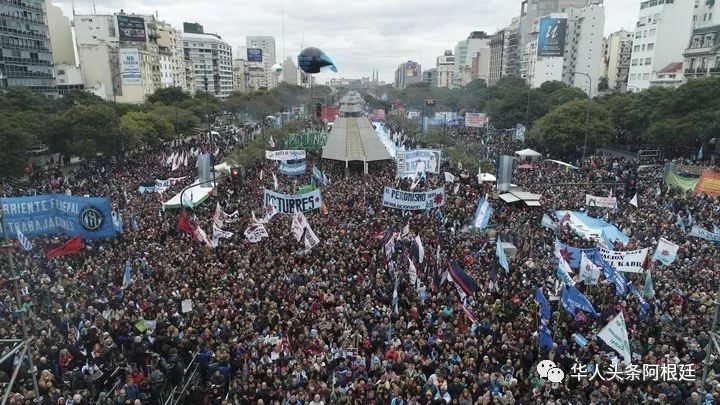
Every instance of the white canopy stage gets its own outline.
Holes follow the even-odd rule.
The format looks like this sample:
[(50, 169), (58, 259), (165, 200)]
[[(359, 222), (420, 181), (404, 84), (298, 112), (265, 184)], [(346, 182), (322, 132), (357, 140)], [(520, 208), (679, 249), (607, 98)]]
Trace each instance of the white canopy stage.
[[(195, 180), (191, 186), (185, 188), (184, 190), (189, 190), (184, 193), (183, 198), (184, 200), (182, 205), (188, 208), (192, 208), (204, 202), (208, 197), (214, 186), (213, 182), (202, 186), (196, 186), (199, 184), (199, 180)], [(181, 191), (163, 204), (164, 209), (176, 209), (181, 207), (181, 197), (182, 191)]]
[(495, 176), (490, 173), (481, 173), (477, 176), (479, 181), (484, 182), (496, 182), (496, 176)]
[(524, 149), (522, 150), (514, 152), (516, 156), (522, 159), (529, 158), (533, 158), (540, 157), (543, 155), (542, 154), (531, 149)]
[(533, 207), (537, 207), (541, 206), (540, 201), (541, 195), (527, 192), (517, 187), (512, 187), (509, 192), (499, 195), (500, 199), (508, 203), (513, 203), (518, 201), (522, 201), (528, 206)]

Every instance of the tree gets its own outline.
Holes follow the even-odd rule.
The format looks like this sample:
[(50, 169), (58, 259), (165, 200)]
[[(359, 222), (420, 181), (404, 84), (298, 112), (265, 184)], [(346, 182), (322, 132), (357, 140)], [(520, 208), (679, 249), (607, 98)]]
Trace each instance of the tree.
[(199, 118), (189, 111), (175, 106), (167, 106), (159, 103), (155, 103), (150, 110), (150, 111), (161, 117), (163, 117), (169, 121), (172, 125), (176, 135), (184, 134), (189, 134), (201, 125)]
[(131, 112), (121, 117), (119, 125), (119, 131), (121, 135), (121, 142), (124, 149), (133, 149), (143, 145), (156, 145), (163, 141), (171, 140), (176, 132), (168, 119), (152, 112)]
[(178, 104), (182, 102), (191, 98), (189, 94), (185, 92), (179, 87), (170, 87), (166, 88), (161, 88), (155, 91), (156, 92), (148, 97), (148, 102), (153, 103), (158, 102), (167, 105), (173, 105)]
[[(536, 143), (543, 145), (550, 151), (562, 155), (570, 155), (581, 152), (586, 132), (585, 128), (588, 100), (573, 100), (558, 107), (535, 122), (530, 132), (530, 139)], [(589, 150), (607, 145), (612, 138), (613, 130), (609, 112), (601, 105), (591, 100), (590, 105), (590, 114), (587, 144)]]
[(23, 168), (26, 163), (26, 150), (33, 144), (33, 138), (27, 130), (27, 126), (23, 117), (19, 114), (5, 114), (0, 121), (0, 175), (5, 176), (15, 176), (22, 173)]
[(599, 93), (600, 92), (601, 92), (609, 90), (609, 81), (607, 77), (600, 77), (597, 89)]
[(52, 124), (47, 143), (52, 152), (56, 152), (66, 155), (77, 156), (85, 158), (93, 158), (99, 153), (111, 155), (121, 150), (122, 143), (118, 134), (118, 119), (115, 112), (110, 106), (102, 105), (76, 105), (58, 115)]

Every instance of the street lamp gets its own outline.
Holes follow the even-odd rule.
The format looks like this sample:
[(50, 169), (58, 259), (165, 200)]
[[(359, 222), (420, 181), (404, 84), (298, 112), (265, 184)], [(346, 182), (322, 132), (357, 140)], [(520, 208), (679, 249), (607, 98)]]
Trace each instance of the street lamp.
[(582, 158), (581, 162), (584, 163), (586, 154), (589, 125), (590, 108), (592, 99), (592, 79), (590, 75), (586, 73), (574, 71), (573, 74), (578, 75), (582, 75), (587, 77), (589, 83), (588, 90), (588, 99), (586, 115), (585, 126), (585, 133), (583, 149), (582, 154)]

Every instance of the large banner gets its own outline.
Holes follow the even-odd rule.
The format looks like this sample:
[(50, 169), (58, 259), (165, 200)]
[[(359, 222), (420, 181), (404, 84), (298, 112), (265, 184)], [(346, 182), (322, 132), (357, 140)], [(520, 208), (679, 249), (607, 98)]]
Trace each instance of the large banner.
[(315, 132), (303, 132), (301, 133), (294, 133), (287, 136), (283, 142), (283, 147), (289, 149), (318, 150), (324, 146), (327, 140), (327, 133)]
[(720, 196), (720, 172), (717, 172), (710, 169), (706, 169), (703, 173), (699, 180), (695, 188), (695, 193), (699, 194), (703, 193), (714, 197)]
[(586, 206), (590, 207), (611, 208), (616, 208), (617, 204), (617, 197), (603, 197), (593, 196), (586, 193)]
[(647, 257), (648, 252), (648, 248), (631, 251), (614, 251), (600, 248), (599, 251), (604, 260), (618, 271), (624, 272), (639, 273), (643, 272), (643, 265)]
[(540, 21), (540, 25), (538, 37), (537, 57), (562, 57), (564, 53), (567, 22), (566, 18), (543, 17)]
[(122, 85), (142, 85), (142, 76), (140, 68), (140, 57), (139, 50), (134, 48), (121, 48), (119, 52), (121, 81)]
[(465, 127), (485, 127), (487, 124), (487, 118), (486, 114), (482, 113), (472, 113), (468, 112), (465, 116)]
[(440, 188), (425, 192), (408, 192), (387, 187), (385, 187), (383, 197), (383, 206), (393, 208), (407, 210), (425, 210), (443, 206), (445, 201), (444, 194), (444, 188)]
[(260, 48), (247, 48), (247, 61), (250, 62), (262, 62), (263, 60), (263, 50)]
[(421, 150), (402, 151), (398, 151), (396, 156), (397, 164), (397, 173), (399, 177), (405, 177), (414, 175), (420, 173), (429, 173), (438, 174), (441, 162), (442, 151), (438, 150), (419, 149)]
[(303, 150), (276, 150), (274, 151), (266, 151), (266, 159), (280, 161), (297, 160), (301, 160), (306, 159), (306, 152)]
[(716, 232), (711, 232), (704, 229), (696, 225), (693, 225), (691, 231), (688, 235), (694, 237), (696, 237), (717, 242), (720, 242), (720, 233)]
[(271, 203), (276, 207), (279, 213), (293, 215), (297, 209), (303, 212), (308, 212), (320, 208), (322, 204), (322, 197), (319, 189), (307, 193), (292, 195), (281, 194), (270, 190), (264, 189), (264, 207)]
[(144, 18), (140, 17), (120, 15), (117, 15), (117, 20), (119, 36), (119, 40), (122, 42), (146, 42), (146, 35)]
[(384, 121), (386, 118), (386, 113), (384, 109), (374, 109), (372, 113), (371, 117), (373, 121)]
[(306, 171), (306, 161), (302, 160), (303, 161), (284, 161), (280, 162), (279, 170), (281, 174), (293, 176), (297, 176), (304, 175)]
[(81, 235), (83, 239), (112, 237), (115, 232), (112, 219), (110, 198), (101, 197), (87, 197), (69, 196), (62, 194), (47, 194), (34, 196), (9, 198), (0, 198), (8, 231), (8, 236), (15, 237), (17, 228), (26, 236), (39, 236), (60, 233), (70, 236)]

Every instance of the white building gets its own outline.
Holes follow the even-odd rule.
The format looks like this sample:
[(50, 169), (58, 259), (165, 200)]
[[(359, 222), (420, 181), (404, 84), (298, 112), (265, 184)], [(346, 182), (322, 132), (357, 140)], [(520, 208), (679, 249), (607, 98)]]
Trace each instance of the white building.
[(291, 57), (287, 57), (282, 64), (283, 71), (281, 76), (282, 82), (292, 85), (300, 85), (301, 83), (300, 70), (295, 64)]
[[(562, 81), (569, 85), (583, 89), (587, 93), (595, 94), (600, 77), (602, 53), (604, 21), (604, 7), (600, 4), (592, 4), (582, 8), (567, 8), (564, 13), (555, 13), (539, 18), (533, 31), (528, 34), (535, 38), (524, 47), (524, 63), (521, 69), (521, 73), (532, 87), (538, 87), (547, 81)], [(563, 55), (540, 56), (538, 49), (538, 38), (547, 33), (539, 33), (541, 22), (544, 18), (549, 18), (561, 20), (566, 18), (566, 28)], [(576, 74), (576, 72), (589, 75), (592, 86), (585, 75)]]
[(51, 0), (45, 0), (45, 5), (46, 15), (53, 57), (53, 63), (56, 65), (60, 64), (69, 65), (76, 65), (75, 54), (75, 50), (70, 19), (62, 14), (62, 10), (58, 7), (52, 4)]
[(237, 58), (233, 60), (233, 79), (234, 91), (238, 93), (244, 93), (248, 92), (248, 78), (249, 74), (248, 69), (248, 65), (247, 61), (243, 58)]
[(455, 58), (451, 50), (446, 50), (443, 55), (437, 57), (436, 62), (436, 67), (437, 87), (443, 87), (448, 88), (452, 87)]
[(716, 76), (720, 75), (720, 2), (701, 1), (696, 6), (693, 21), (693, 30), (683, 55), (684, 57), (684, 67), (685, 77), (692, 78), (707, 76)]
[(627, 83), (630, 65), (630, 61), (632, 50), (632, 34), (626, 30), (621, 30), (608, 35), (603, 42), (603, 57), (601, 63), (601, 77), (606, 77), (608, 81), (608, 89), (618, 91), (625, 91), (627, 87)]
[(628, 91), (638, 91), (647, 89), (654, 74), (668, 67), (671, 63), (683, 61), (683, 53), (688, 45), (688, 40), (691, 36), (693, 17), (695, 5), (693, 0), (677, 0), (672, 2), (659, 0), (648, 0), (641, 3), (638, 20), (634, 34), (628, 83)]
[(233, 82), (232, 47), (216, 34), (184, 32), (182, 36), (186, 63), (190, 64), (194, 73), (195, 90), (206, 92), (217, 97), (224, 98), (230, 96), (233, 92)]
[(270, 89), (275, 87), (278, 82), (278, 77), (272, 70), (272, 66), (277, 63), (275, 38), (271, 36), (246, 36), (247, 60), (252, 73), (253, 89), (265, 88)]
[(160, 57), (160, 67), (162, 87), (179, 87), (189, 93), (193, 94), (193, 89), (188, 87), (186, 77), (186, 68), (185, 55), (182, 37), (182, 31), (173, 27), (166, 23), (158, 21), (157, 24), (158, 44)]
[[(456, 87), (464, 85), (468, 83), (474, 78), (481, 76), (487, 79), (490, 73), (491, 48), (490, 50), (491, 36), (482, 31), (473, 31), (466, 40), (460, 41), (455, 48), (455, 56), (453, 70), (453, 86)], [(474, 58), (478, 58), (476, 63), (478, 71), (472, 71)]]

